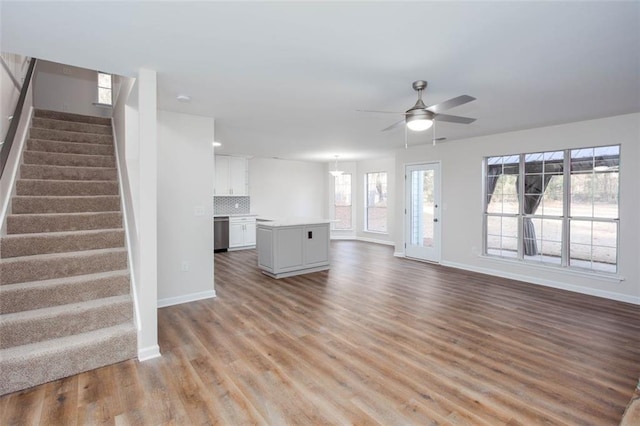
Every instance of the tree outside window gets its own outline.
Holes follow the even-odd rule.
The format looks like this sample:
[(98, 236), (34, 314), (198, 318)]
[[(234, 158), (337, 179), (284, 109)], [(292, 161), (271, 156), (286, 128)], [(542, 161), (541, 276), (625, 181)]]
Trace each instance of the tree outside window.
[(337, 221), (333, 223), (334, 229), (339, 230), (348, 230), (352, 229), (352, 191), (351, 174), (342, 174), (342, 175), (335, 177), (334, 188), (334, 219)]
[(365, 174), (365, 204), (366, 206), (365, 231), (385, 233), (387, 232), (387, 172), (375, 172)]

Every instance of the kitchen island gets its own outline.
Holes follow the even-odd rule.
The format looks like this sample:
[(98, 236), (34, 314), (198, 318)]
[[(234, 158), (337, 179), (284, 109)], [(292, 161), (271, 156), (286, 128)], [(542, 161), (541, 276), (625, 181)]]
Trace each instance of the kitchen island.
[(304, 218), (291, 218), (282, 220), (264, 221), (257, 221), (257, 237), (258, 265), (264, 274), (274, 278), (280, 278), (320, 271), (329, 269), (329, 220)]

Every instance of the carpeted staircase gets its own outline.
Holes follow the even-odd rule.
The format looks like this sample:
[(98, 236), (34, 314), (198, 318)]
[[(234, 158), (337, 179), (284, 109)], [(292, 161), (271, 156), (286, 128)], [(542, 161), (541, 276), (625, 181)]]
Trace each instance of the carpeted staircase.
[(43, 383), (135, 357), (137, 353), (137, 345), (119, 193), (110, 119), (49, 111), (35, 110), (13, 202), (12, 211), (7, 217), (7, 235), (0, 238), (0, 395), (20, 390)]

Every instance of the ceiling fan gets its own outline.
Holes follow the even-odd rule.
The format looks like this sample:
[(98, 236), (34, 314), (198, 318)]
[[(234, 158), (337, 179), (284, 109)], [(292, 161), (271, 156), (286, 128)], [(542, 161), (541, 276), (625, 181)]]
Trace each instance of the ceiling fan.
[(418, 99), (414, 106), (409, 109), (405, 112), (396, 112), (369, 110), (358, 110), (364, 112), (403, 114), (404, 118), (382, 130), (387, 131), (406, 123), (407, 128), (414, 131), (422, 131), (426, 130), (432, 126), (434, 120), (462, 124), (469, 124), (477, 120), (472, 118), (441, 114), (441, 112), (467, 103), (477, 99), (468, 95), (462, 95), (448, 100), (432, 106), (426, 106), (422, 99), (422, 93), (427, 87), (427, 81), (419, 80), (412, 83), (413, 89), (418, 92)]

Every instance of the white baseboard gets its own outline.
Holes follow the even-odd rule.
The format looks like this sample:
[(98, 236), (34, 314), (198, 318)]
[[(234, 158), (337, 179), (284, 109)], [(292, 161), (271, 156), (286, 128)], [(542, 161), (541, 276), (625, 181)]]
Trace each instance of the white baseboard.
[(359, 241), (372, 243), (385, 245), (394, 246), (396, 242), (391, 241), (374, 239), (375, 238), (361, 237), (356, 237), (355, 239)]
[(357, 240), (357, 237), (354, 235), (331, 235), (330, 238), (330, 240)]
[(360, 237), (353, 235), (333, 235), (329, 238), (332, 240), (346, 240), (359, 241), (378, 244), (394, 246), (396, 242), (390, 241), (377, 239), (365, 237)]
[(215, 290), (210, 290), (208, 291), (200, 292), (174, 297), (159, 299), (157, 303), (157, 307), (160, 308), (201, 300), (211, 298), (215, 298), (216, 296)]
[(161, 357), (161, 355), (160, 350), (158, 345), (154, 345), (152, 346), (138, 349), (138, 361), (142, 362), (145, 361), (156, 358)]
[(543, 279), (526, 275), (511, 273), (489, 268), (484, 268), (453, 262), (442, 261), (440, 265), (455, 268), (515, 280), (574, 292), (633, 304), (640, 305), (640, 297), (631, 296), (613, 292), (568, 284), (551, 280)]
[(393, 253), (394, 258), (395, 257), (400, 257), (402, 258), (406, 257), (404, 253), (405, 252), (397, 252), (397, 251)]

